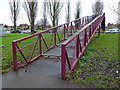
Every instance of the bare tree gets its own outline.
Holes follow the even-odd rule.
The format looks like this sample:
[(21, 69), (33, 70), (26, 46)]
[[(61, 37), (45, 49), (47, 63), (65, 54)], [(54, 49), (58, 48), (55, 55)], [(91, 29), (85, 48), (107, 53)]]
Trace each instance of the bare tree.
[(81, 12), (81, 4), (80, 0), (77, 1), (79, 2), (76, 2), (76, 8), (75, 15), (75, 19), (80, 18)]
[(118, 16), (118, 27), (120, 30), (120, 0), (118, 3), (118, 14), (117, 12)]
[(112, 9), (113, 12), (111, 13), (116, 13), (114, 14), (118, 16), (118, 18), (116, 18), (117, 20), (116, 19), (117, 23), (120, 23), (120, 12), (118, 11), (116, 11), (118, 10), (113, 7), (109, 7), (111, 11)]
[(48, 29), (46, 28), (50, 28), (50, 25), (47, 19), (43, 18), (44, 19), (41, 19), (36, 22), (36, 26), (39, 26), (43, 29), (42, 30)]
[(49, 23), (47, 19), (47, 6), (48, 2), (43, 2), (43, 20), (42, 18), (43, 22), (43, 29), (47, 29), (46, 28)]
[(113, 6), (112, 5), (110, 6), (109, 7), (112, 12), (112, 13), (116, 13), (114, 14), (118, 16), (118, 17), (116, 21), (117, 21), (117, 26), (120, 30), (120, 0), (118, 3), (118, 9), (117, 11), (117, 8), (116, 8)]
[(11, 16), (10, 14), (11, 18), (12, 23), (13, 21), (14, 27), (14, 33), (16, 33), (17, 32), (16, 27), (16, 23), (17, 25), (18, 18), (20, 11), (20, 4), (19, 0), (10, 0), (9, 4), (10, 6), (10, 12)]
[(118, 10), (113, 7), (111, 7), (113, 8), (109, 7), (112, 11), (119, 15), (120, 15), (120, 12), (116, 11)]
[(58, 25), (58, 23), (60, 15), (61, 10), (63, 6), (62, 2), (60, 2), (60, 0), (55, 1), (57, 0), (48, 0), (47, 6), (49, 15), (50, 15), (51, 23), (52, 21), (52, 26), (54, 26)]
[(70, 13), (70, 6), (71, 8), (70, 4), (70, 0), (68, 0), (66, 4), (67, 8), (66, 6), (66, 21), (69, 22), (70, 20), (70, 19), (71, 13), (70, 15), (71, 11)]
[(96, 1), (92, 6), (92, 10), (93, 14), (102, 14), (103, 12), (104, 7), (104, 3), (100, 0), (96, 0)]
[(37, 16), (38, 2), (38, 0), (24, 0), (24, 5), (23, 3), (24, 10), (25, 10), (28, 17), (29, 22), (30, 24), (31, 30), (31, 34), (35, 33), (34, 28), (35, 20)]
[(44, 30), (49, 27), (46, 26), (50, 26), (49, 21), (47, 19), (47, 6), (48, 2), (43, 2), (42, 5), (42, 11), (43, 9), (42, 13), (42, 17), (39, 21), (38, 19), (36, 23), (37, 26), (41, 26), (42, 30)]

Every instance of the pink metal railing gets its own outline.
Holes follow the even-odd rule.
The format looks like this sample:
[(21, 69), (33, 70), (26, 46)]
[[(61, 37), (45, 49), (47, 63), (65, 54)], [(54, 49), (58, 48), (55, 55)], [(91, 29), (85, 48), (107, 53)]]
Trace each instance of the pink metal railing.
[(52, 48), (54, 48), (57, 44), (58, 43), (62, 41), (67, 39), (68, 37), (72, 35), (76, 32), (79, 31), (79, 30), (83, 25), (88, 24), (91, 20), (92, 22), (92, 19), (88, 17), (82, 17), (84, 18), (80, 18), (76, 20), (63, 24), (49, 29), (44, 31), (39, 32), (21, 39), (13, 41), (12, 43), (13, 53), (13, 60), (14, 70), (18, 70), (18, 68), (22, 66), (27, 65), (32, 62), (36, 60), (41, 57), (44, 53), (45, 52), (51, 49)]
[[(89, 23), (85, 26), (79, 31), (72, 36), (74, 37), (72, 37), (63, 43), (62, 42), (61, 49), (61, 76), (64, 80), (65, 79), (65, 75), (69, 72), (73, 70), (78, 62), (80, 58), (83, 54), (87, 46), (91, 40), (97, 29), (98, 29), (98, 34), (100, 37), (100, 28), (105, 31), (105, 13), (101, 15), (100, 15), (93, 20), (93, 21)], [(73, 55), (70, 55), (69, 51), (67, 50), (71, 50), (72, 54)], [(73, 43), (72, 45), (71, 47), (71, 43)]]

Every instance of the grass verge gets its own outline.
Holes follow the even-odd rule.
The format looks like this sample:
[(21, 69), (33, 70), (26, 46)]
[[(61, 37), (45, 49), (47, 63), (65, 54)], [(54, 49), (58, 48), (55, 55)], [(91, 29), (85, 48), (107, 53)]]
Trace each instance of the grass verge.
[(85, 51), (84, 55), (81, 58), (79, 62), (79, 67), (73, 71), (74, 72), (68, 75), (67, 75), (66, 79), (73, 83), (78, 83), (84, 85), (85, 87), (100, 88), (118, 88), (120, 78), (119, 65), (120, 65), (118, 57), (118, 34), (101, 34), (100, 38), (95, 35)]

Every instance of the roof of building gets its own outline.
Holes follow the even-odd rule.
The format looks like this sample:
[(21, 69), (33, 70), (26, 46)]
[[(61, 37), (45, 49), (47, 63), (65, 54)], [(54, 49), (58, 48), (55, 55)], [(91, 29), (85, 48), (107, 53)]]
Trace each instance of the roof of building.
[(21, 24), (18, 26), (28, 26), (28, 24)]

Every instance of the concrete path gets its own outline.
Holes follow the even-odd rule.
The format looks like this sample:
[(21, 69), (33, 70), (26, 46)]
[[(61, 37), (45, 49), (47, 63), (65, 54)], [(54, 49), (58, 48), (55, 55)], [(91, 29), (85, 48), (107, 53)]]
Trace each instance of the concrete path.
[(60, 74), (61, 76), (60, 68), (61, 70), (60, 60), (52, 59), (41, 59), (43, 60), (38, 60), (32, 63), (25, 67), (18, 70), (19, 71), (11, 72), (3, 74), (2, 79), (2, 81), (3, 85), (2, 83), (3, 88), (80, 88), (84, 86), (82, 86), (70, 83), (68, 81), (62, 80)]

